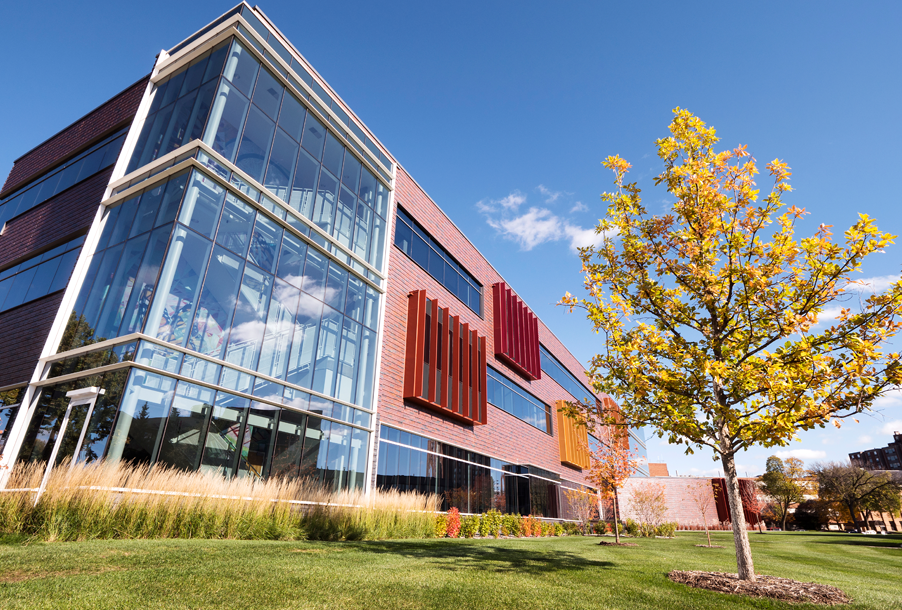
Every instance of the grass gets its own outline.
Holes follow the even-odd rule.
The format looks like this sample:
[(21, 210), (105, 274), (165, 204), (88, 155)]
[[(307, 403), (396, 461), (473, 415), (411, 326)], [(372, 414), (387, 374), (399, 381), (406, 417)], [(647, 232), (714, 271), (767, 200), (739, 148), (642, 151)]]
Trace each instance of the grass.
[(34, 498), (43, 474), (43, 464), (20, 465), (13, 471), (8, 488), (22, 491), (0, 493), (0, 535), (27, 537), (32, 540), (61, 541), (101, 539), (190, 538), (265, 540), (355, 540), (433, 536), (437, 497), (413, 493), (379, 492), (366, 496), (360, 491), (328, 492), (318, 483), (303, 479), (288, 480), (273, 478), (258, 481), (248, 478), (225, 479), (215, 474), (97, 462), (69, 469), (68, 462), (53, 470), (45, 491), (35, 507)]
[[(675, 540), (640, 539), (636, 548), (600, 547), (593, 537), (546, 538), (523, 540), (400, 540), (333, 543), (214, 540), (150, 540), (23, 544), (13, 537), (0, 544), (0, 606), (3, 610), (54, 608), (229, 608), (454, 609), (504, 608), (557, 609), (619, 608), (634, 609), (809, 608), (691, 589), (669, 582), (665, 574), (673, 568), (735, 571), (730, 534), (713, 532), (712, 539), (724, 549), (701, 549), (693, 546), (704, 541), (704, 532), (679, 533)], [(868, 537), (841, 534), (771, 533), (750, 535), (758, 572), (839, 586), (855, 600), (848, 608), (882, 610), (902, 609), (902, 536)]]

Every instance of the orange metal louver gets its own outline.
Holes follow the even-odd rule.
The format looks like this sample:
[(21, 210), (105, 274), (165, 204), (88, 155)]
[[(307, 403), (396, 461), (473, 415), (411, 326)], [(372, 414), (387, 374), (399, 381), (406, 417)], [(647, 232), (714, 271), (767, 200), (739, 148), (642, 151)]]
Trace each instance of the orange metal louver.
[(582, 469), (587, 469), (591, 466), (588, 449), (588, 434), (585, 426), (580, 426), (569, 416), (559, 411), (564, 405), (565, 401), (561, 400), (556, 402), (557, 420), (561, 462)]

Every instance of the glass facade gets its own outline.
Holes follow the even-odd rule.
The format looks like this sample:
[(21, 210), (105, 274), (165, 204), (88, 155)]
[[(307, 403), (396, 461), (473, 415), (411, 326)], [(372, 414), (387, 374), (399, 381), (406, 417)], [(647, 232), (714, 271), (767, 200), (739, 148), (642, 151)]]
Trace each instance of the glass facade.
[(458, 263), (425, 231), (401, 208), (397, 206), (397, 220), (394, 241), (395, 245), (472, 310), (482, 317), (482, 285), (465, 269)]
[(443, 511), (455, 506), (461, 513), (481, 513), (493, 509), (506, 513), (515, 513), (553, 518), (570, 518), (561, 514), (560, 476), (529, 465), (515, 465), (431, 439), (382, 425), (380, 431), (377, 483), (378, 488), (438, 494), (441, 499)]
[(534, 396), (521, 388), (508, 378), (490, 366), (487, 369), (487, 398), (488, 402), (548, 434), (552, 434), (552, 420), (551, 409)]
[(85, 238), (82, 236), (0, 272), (0, 313), (23, 304), (64, 289), (67, 285), (76, 262)]
[(17, 388), (0, 392), (0, 455), (2, 455), (7, 441), (9, 437), (19, 411), (21, 397), (25, 390), (24, 388)]
[[(314, 114), (238, 41), (222, 43), (158, 85), (148, 115), (129, 165), (130, 172), (195, 139), (200, 139), (279, 199), (313, 223), (343, 246), (377, 269), (382, 269), (387, 222), (389, 190)], [(254, 190), (238, 177), (244, 192)]]
[(4, 224), (16, 216), (24, 213), (63, 191), (114, 164), (118, 158), (127, 130), (123, 129), (56, 168), (48, 174), (43, 175), (0, 201), (0, 231)]

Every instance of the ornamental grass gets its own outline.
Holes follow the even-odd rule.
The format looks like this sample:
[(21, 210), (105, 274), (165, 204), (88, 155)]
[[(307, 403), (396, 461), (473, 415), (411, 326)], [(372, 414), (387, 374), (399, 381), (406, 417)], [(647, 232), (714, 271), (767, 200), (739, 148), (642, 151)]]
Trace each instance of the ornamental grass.
[(215, 473), (189, 472), (166, 468), (95, 462), (71, 467), (67, 462), (53, 469), (43, 493), (35, 500), (45, 468), (41, 463), (15, 466), (6, 490), (0, 493), (0, 534), (47, 541), (66, 541), (99, 539), (191, 538), (277, 540), (355, 540), (433, 536), (437, 497), (409, 492), (373, 492), (369, 497), (360, 491), (330, 492), (321, 483), (305, 479), (279, 479), (225, 478)]

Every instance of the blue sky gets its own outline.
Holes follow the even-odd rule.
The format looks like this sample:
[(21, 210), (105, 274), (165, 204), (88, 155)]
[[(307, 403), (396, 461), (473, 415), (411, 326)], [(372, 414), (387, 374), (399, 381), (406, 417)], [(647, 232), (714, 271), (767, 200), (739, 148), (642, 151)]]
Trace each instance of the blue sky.
[[(662, 211), (666, 193), (654, 188), (651, 181), (661, 168), (652, 142), (666, 133), (672, 107), (684, 106), (718, 129), (724, 148), (744, 143), (761, 164), (778, 156), (792, 166), (794, 191), (786, 200), (811, 212), (801, 229), (805, 234), (821, 223), (834, 224), (839, 235), (862, 212), (875, 216), (881, 229), (902, 234), (902, 198), (897, 184), (902, 123), (898, 110), (902, 89), (902, 46), (897, 42), (902, 6), (896, 2), (693, 3), (511, 2), (349, 2), (307, 3), (271, 1), (260, 6), (579, 359), (586, 361), (601, 346), (585, 320), (553, 306), (563, 292), (580, 290), (579, 262), (572, 247), (593, 238), (589, 230), (604, 212), (598, 194), (610, 188), (611, 177), (599, 164), (606, 155), (619, 154), (631, 162), (650, 211)], [(82, 5), (34, 0), (6, 6), (4, 35), (0, 40), (5, 80), (0, 101), (0, 166), (4, 174), (18, 156), (150, 71), (157, 51), (172, 46), (231, 7), (232, 3), (159, 1), (152, 4), (97, 1)], [(883, 411), (853, 424), (803, 434), (790, 448), (752, 450), (739, 458), (740, 472), (756, 473), (774, 451), (792, 451), (806, 459), (843, 459), (851, 451), (886, 445), (893, 430), (902, 430), (902, 398), (882, 399)], [(717, 472), (719, 465), (703, 454), (690, 457), (656, 439), (649, 439), (649, 457), (682, 474)], [(895, 276), (900, 272), (901, 243), (869, 262), (862, 277)]]

